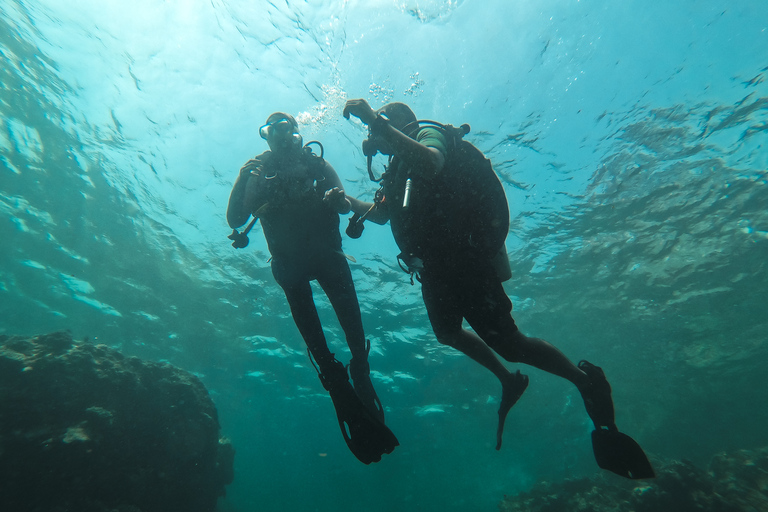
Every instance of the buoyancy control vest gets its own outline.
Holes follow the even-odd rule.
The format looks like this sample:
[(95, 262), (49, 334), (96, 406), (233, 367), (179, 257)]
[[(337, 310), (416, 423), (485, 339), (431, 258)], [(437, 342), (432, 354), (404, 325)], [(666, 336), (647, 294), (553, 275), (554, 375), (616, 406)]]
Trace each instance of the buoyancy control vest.
[[(449, 261), (463, 255), (477, 256), (490, 259), (499, 253), (507, 236), (509, 227), (509, 209), (504, 189), (490, 162), (480, 150), (462, 138), (469, 130), (468, 124), (458, 128), (429, 121), (418, 121), (419, 127), (411, 132), (414, 139), (422, 129), (436, 129), (445, 137), (447, 153), (443, 167), (435, 177), (427, 178), (396, 156), (392, 158), (382, 179), (393, 235), (404, 257), (416, 257), (426, 262)], [(403, 205), (407, 179), (411, 179), (408, 206)]]
[(341, 248), (341, 236), (339, 232), (339, 215), (322, 201), (326, 189), (324, 185), (326, 164), (322, 156), (315, 155), (305, 145), (300, 162), (305, 172), (289, 176), (282, 174), (273, 155), (268, 151), (258, 157), (263, 161), (255, 178), (261, 180), (258, 186), (263, 187), (261, 192), (267, 205), (260, 214), (260, 218), (265, 237), (272, 256), (296, 261), (314, 257), (319, 252), (329, 250), (338, 252)]

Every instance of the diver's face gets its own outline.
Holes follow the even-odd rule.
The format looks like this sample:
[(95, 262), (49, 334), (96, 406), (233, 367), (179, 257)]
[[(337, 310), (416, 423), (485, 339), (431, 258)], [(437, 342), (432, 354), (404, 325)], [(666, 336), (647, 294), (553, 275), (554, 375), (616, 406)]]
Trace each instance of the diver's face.
[(260, 130), (260, 136), (267, 141), (271, 150), (276, 153), (285, 153), (289, 152), (296, 146), (296, 142), (300, 137), (294, 125), (287, 119), (279, 119), (265, 125)]
[(392, 155), (393, 153), (390, 145), (383, 137), (375, 136), (369, 131), (368, 138), (363, 141), (362, 146), (363, 153), (366, 157), (370, 156), (374, 156), (379, 152), (385, 155)]

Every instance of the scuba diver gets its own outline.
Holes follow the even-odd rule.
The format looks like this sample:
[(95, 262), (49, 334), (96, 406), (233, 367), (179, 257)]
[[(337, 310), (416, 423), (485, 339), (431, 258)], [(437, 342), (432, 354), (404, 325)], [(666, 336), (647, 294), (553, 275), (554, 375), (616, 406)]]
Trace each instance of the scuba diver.
[[(270, 251), (273, 276), (284, 292), (295, 323), (308, 348), (310, 359), (318, 372), (322, 384), (332, 398), (342, 435), (353, 454), (365, 464), (380, 461), (383, 454), (391, 453), (398, 444), (396, 437), (385, 425), (383, 408), (370, 379), (368, 356), (371, 346), (365, 338), (359, 305), (349, 266), (341, 249), (341, 236), (339, 232), (339, 215), (349, 212), (350, 208), (337, 173), (323, 157), (322, 145), (317, 140), (304, 145), (295, 118), (287, 113), (277, 112), (270, 115), (259, 133), (271, 149), (250, 160), (241, 168), (230, 196), (227, 211), (227, 221), (233, 231), (229, 238), (236, 249), (248, 246), (248, 233), (259, 218)], [(345, 335), (352, 357), (347, 369), (329, 350), (314, 301), (310, 283), (313, 279), (318, 282), (332, 304)], [(310, 147), (313, 143), (320, 148), (320, 156), (315, 155)], [(252, 220), (242, 232), (237, 231), (252, 215)]]
[[(505, 243), (509, 227), (509, 210), (504, 190), (488, 159), (462, 136), (469, 132), (468, 124), (458, 128), (429, 121), (419, 121), (407, 104), (394, 102), (374, 111), (363, 98), (346, 102), (343, 117), (355, 116), (369, 128), (368, 139), (363, 142), (363, 152), (367, 158), (370, 178), (383, 184), (373, 203), (348, 198), (354, 213), (346, 233), (359, 237), (366, 219), (382, 225), (389, 221), (401, 254), (397, 257), (402, 268), (421, 282), (423, 298), (431, 325), (438, 341), (462, 352), (492, 372), (500, 380), (502, 389), (497, 430), (497, 450), (501, 448), (504, 424), (507, 414), (528, 387), (528, 377), (519, 372), (511, 373), (495, 354), (510, 362), (527, 364), (568, 380), (580, 391), (588, 414), (595, 426), (592, 436), (593, 450), (599, 466), (628, 478), (650, 478), (655, 474), (639, 444), (616, 428), (610, 386), (601, 368), (583, 360), (577, 366), (554, 346), (541, 339), (523, 335), (511, 315), (512, 305), (501, 284), (511, 277)], [(372, 157), (379, 152), (390, 157), (383, 177), (376, 179), (370, 167)], [(465, 318), (474, 332), (461, 327)]]

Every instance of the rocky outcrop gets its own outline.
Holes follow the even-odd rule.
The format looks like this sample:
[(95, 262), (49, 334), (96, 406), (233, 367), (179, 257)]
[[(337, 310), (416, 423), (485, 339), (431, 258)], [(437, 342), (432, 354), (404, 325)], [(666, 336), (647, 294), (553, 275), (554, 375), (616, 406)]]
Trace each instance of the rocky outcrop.
[(211, 512), (233, 476), (234, 450), (226, 440), (220, 439), (217, 412), (204, 386), (195, 376), (172, 366), (127, 358), (108, 346), (74, 341), (68, 332), (28, 338), (0, 336), (0, 506), (1, 510), (96, 512), (106, 511), (137, 512)]
[(592, 478), (565, 481), (557, 484), (544, 482), (537, 485), (531, 491), (515, 496), (506, 497), (499, 505), (500, 512), (658, 512), (662, 511), (693, 512), (752, 512), (768, 510), (768, 448), (753, 451), (743, 450), (733, 453), (722, 453), (713, 458), (708, 470), (703, 470), (686, 461), (655, 461), (654, 465), (657, 470), (657, 479), (637, 481), (623, 480), (611, 475), (600, 474)]

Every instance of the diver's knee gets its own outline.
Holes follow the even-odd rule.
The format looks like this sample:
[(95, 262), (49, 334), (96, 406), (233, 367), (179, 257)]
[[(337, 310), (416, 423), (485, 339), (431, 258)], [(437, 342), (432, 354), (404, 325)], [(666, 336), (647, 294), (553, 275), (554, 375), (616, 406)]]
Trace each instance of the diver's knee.
[(524, 359), (521, 354), (517, 347), (511, 344), (507, 344), (502, 346), (490, 346), (494, 351), (506, 361), (512, 363), (522, 363)]
[(489, 347), (505, 360), (512, 363), (518, 363), (523, 362), (524, 356), (524, 346), (521, 342), (521, 339), (526, 337), (517, 331), (514, 336), (504, 336), (500, 333), (491, 332), (486, 341)]
[(460, 334), (459, 332), (443, 331), (435, 331), (435, 335), (439, 343), (456, 349), (458, 342), (457, 338)]

